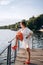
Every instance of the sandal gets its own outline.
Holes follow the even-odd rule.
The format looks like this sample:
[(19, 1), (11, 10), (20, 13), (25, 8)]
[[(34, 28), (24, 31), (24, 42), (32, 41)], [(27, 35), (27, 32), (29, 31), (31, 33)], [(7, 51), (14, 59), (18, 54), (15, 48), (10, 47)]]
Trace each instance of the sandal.
[(25, 61), (24, 64), (30, 64), (30, 61)]

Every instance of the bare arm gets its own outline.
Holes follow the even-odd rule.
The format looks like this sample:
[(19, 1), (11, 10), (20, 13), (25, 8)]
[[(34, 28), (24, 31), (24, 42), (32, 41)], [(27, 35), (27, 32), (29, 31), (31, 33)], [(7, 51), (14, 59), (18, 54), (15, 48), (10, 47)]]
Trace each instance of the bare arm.
[(30, 33), (29, 34), (26, 38), (27, 39), (34, 33), (32, 32)]

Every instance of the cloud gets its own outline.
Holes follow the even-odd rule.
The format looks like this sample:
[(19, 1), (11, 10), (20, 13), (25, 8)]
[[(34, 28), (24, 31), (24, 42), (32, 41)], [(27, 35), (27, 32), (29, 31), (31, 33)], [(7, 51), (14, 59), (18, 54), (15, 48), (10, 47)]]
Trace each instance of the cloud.
[(0, 4), (1, 6), (10, 4), (12, 2), (10, 1), (14, 1), (12, 0), (0, 0)]

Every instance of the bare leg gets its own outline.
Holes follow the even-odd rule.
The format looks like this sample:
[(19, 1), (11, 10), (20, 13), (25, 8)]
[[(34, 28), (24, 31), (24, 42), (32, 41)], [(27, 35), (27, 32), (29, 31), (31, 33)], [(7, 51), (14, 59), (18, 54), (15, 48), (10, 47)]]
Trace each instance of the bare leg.
[(27, 50), (27, 58), (29, 62), (30, 60), (30, 49), (29, 48), (25, 49)]
[(30, 64), (30, 49), (28, 48), (26, 49), (27, 53), (27, 60), (23, 63), (26, 64)]

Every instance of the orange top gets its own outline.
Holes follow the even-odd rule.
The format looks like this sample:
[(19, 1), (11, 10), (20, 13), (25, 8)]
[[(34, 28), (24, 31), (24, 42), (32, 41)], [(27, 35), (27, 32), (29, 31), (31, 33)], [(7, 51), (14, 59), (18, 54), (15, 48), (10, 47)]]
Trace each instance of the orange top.
[(20, 32), (18, 32), (17, 35), (18, 39), (22, 41), (23, 39), (23, 34)]

